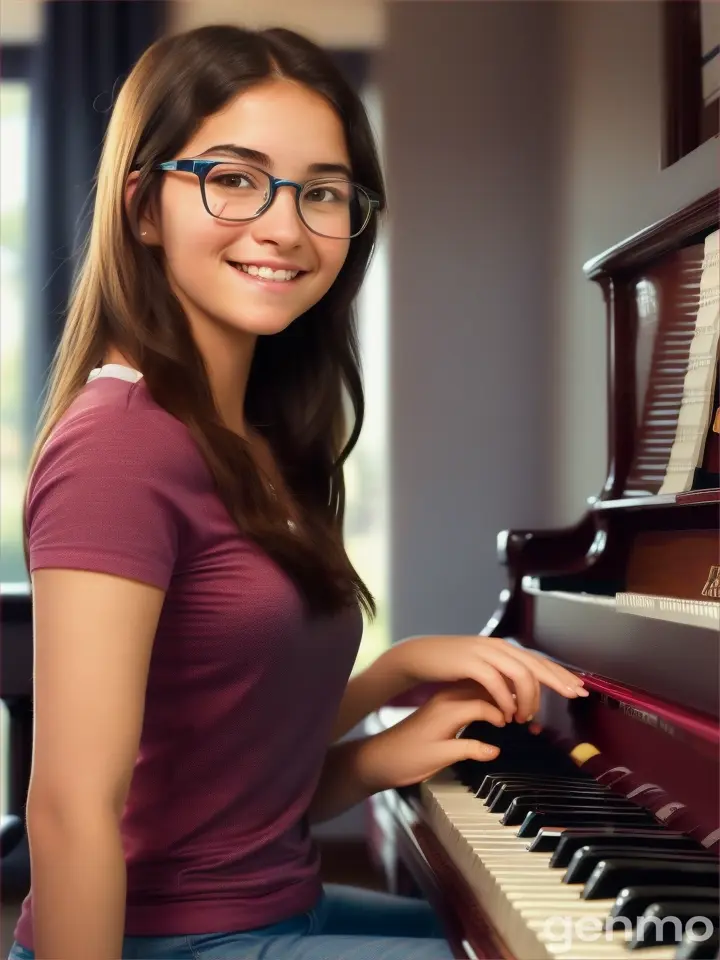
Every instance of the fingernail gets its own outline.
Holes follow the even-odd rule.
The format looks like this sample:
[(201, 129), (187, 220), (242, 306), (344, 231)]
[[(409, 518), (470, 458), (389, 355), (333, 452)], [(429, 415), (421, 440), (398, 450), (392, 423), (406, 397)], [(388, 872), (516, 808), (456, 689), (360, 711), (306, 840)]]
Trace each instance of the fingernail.
[(589, 696), (590, 691), (583, 687), (580, 687), (576, 689), (579, 696), (585, 697)]
[(493, 746), (487, 745), (483, 745), (483, 753), (489, 755), (493, 755), (498, 752), (498, 748)]

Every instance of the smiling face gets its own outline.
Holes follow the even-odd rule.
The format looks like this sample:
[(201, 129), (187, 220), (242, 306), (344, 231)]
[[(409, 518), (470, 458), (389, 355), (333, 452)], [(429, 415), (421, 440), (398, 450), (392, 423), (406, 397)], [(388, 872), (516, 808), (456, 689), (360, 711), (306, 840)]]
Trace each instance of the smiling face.
[[(280, 332), (321, 299), (335, 281), (347, 256), (350, 240), (325, 238), (309, 230), (298, 216), (295, 189), (280, 186), (271, 205), (258, 219), (235, 223), (212, 216), (204, 207), (198, 178), (194, 173), (173, 171), (159, 174), (163, 177), (158, 212), (141, 220), (145, 243), (162, 246), (167, 277), (197, 336), (210, 326), (232, 334), (266, 335)], [(198, 158), (237, 162), (237, 156), (227, 150), (227, 144), (266, 158), (248, 161), (274, 176), (302, 183), (322, 175), (317, 171), (327, 165), (351, 167), (342, 123), (330, 104), (320, 95), (290, 80), (271, 80), (241, 93), (220, 112), (208, 118), (176, 158)]]

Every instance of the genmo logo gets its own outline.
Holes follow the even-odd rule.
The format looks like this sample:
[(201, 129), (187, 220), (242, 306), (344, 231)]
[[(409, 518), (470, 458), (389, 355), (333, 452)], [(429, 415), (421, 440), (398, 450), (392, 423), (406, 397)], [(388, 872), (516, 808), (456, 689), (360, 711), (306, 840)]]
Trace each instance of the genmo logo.
[(541, 928), (541, 939), (546, 942), (556, 944), (555, 954), (568, 952), (580, 943), (612, 942), (622, 938), (650, 945), (671, 942), (678, 943), (684, 938), (689, 941), (700, 942), (708, 940), (716, 928), (711, 918), (696, 915), (688, 919), (671, 916), (642, 916), (634, 923), (627, 918), (613, 918), (610, 924), (597, 917), (576, 917), (558, 915), (547, 918)]

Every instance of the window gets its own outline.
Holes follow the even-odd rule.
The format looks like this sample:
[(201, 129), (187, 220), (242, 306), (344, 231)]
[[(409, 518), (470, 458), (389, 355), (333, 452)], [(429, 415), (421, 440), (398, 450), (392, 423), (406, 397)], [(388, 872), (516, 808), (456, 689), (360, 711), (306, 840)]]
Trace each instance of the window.
[(26, 66), (29, 59), (20, 48), (3, 51), (3, 76), (0, 86), (0, 314), (0, 484), (0, 583), (19, 583), (27, 580), (22, 547), (22, 506), (28, 456), (32, 438), (27, 403), (27, 343), (26, 222), (28, 179), (28, 152), (30, 117), (30, 85)]
[(664, 139), (661, 164), (666, 167), (678, 161), (705, 142), (718, 135), (720, 124), (720, 6), (716, 0), (665, 0), (662, 7), (664, 58)]
[[(345, 536), (348, 553), (354, 565), (376, 599), (377, 616), (374, 622), (366, 626), (355, 670), (362, 669), (375, 659), (389, 644), (388, 529), (388, 460), (386, 444), (387, 404), (387, 354), (388, 272), (386, 239), (381, 231), (379, 242), (358, 301), (358, 315), (366, 404), (365, 420), (360, 439), (346, 465), (346, 505)], [(366, 87), (363, 97), (381, 152), (383, 143), (381, 100), (377, 88)]]
[[(2, 50), (3, 76), (0, 85), (0, 316), (3, 320), (0, 324), (0, 580), (2, 584), (27, 582), (22, 545), (22, 507), (26, 468), (31, 440), (27, 407), (26, 364), (26, 224), (30, 104), (29, 51), (25, 48), (10, 48)], [(8, 710), (3, 702), (0, 712), (0, 816), (8, 810)]]

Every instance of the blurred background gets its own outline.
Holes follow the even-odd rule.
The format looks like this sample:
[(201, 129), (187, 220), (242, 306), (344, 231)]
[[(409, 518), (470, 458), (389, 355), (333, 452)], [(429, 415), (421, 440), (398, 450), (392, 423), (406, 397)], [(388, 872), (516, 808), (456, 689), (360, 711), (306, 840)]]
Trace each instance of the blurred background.
[[(159, 35), (211, 22), (294, 27), (331, 50), (365, 99), (385, 159), (390, 215), (359, 305), (367, 401), (365, 433), (348, 466), (347, 548), (379, 602), (379, 618), (366, 630), (358, 668), (392, 642), (416, 633), (477, 632), (491, 616), (504, 580), (496, 559), (496, 535), (502, 528), (571, 524), (602, 486), (606, 467), (606, 350), (603, 294), (583, 277), (582, 263), (718, 185), (719, 4), (710, 0), (206, 0), (1, 0), (1, 110), (0, 577), (5, 597), (28, 589), (21, 544), (21, 509), (27, 459), (50, 355), (62, 323), (75, 243), (82, 234), (93, 173), (114, 90), (141, 51)], [(7, 718), (3, 706), (3, 811), (7, 808)], [(5, 636), (3, 668), (21, 655)], [(350, 815), (335, 829), (351, 833), (363, 825)]]

